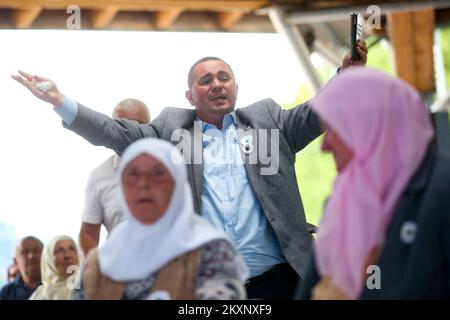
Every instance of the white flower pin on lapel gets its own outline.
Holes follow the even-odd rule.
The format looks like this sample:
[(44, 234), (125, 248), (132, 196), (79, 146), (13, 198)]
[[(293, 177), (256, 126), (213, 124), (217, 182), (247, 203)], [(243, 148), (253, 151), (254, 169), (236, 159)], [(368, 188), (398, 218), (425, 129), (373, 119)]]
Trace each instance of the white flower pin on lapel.
[(253, 136), (251, 135), (246, 135), (241, 138), (241, 149), (244, 154), (250, 154), (253, 150), (254, 146), (253, 145)]

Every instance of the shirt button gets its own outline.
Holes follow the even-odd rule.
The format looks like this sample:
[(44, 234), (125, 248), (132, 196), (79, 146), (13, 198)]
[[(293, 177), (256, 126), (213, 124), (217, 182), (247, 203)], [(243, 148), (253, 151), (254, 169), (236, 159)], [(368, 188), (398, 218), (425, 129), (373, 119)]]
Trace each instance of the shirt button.
[(269, 220), (270, 222), (274, 222), (275, 220), (274, 216), (273, 218), (272, 216)]
[(289, 246), (285, 243), (282, 244), (282, 249), (285, 249)]

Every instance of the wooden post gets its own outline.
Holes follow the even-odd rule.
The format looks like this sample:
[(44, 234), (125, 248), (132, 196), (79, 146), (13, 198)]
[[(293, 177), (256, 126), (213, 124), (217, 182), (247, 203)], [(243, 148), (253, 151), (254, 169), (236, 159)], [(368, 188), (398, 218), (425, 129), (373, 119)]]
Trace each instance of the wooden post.
[(432, 8), (410, 12), (396, 12), (388, 14), (388, 25), (390, 37), (394, 50), (395, 65), (397, 75), (415, 87), (423, 94), (427, 94), (435, 91), (434, 65), (433, 54), (433, 35), (435, 24), (434, 10)]

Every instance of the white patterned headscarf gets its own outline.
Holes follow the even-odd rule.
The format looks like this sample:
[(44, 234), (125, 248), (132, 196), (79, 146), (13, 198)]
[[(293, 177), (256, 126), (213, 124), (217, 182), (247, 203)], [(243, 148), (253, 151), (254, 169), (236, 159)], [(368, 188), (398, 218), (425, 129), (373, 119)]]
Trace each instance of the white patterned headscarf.
[[(195, 213), (193, 206), (191, 189), (188, 183), (186, 168), (183, 158), (177, 149), (170, 143), (159, 139), (147, 138), (133, 143), (125, 151), (120, 160), (118, 172), (118, 182), (119, 192), (124, 213), (124, 221), (113, 230), (104, 245), (99, 251), (100, 271), (116, 281), (126, 281), (144, 279), (157, 271), (171, 260), (216, 239), (222, 239), (229, 241), (225, 233), (215, 228)], [(174, 187), (168, 207), (162, 216), (155, 222), (151, 224), (144, 224), (137, 220), (130, 211), (124, 195), (122, 184), (122, 176), (124, 170), (130, 162), (143, 154), (150, 155), (163, 163), (170, 173), (174, 181)], [(242, 279), (248, 278), (248, 270), (240, 255), (236, 253), (236, 259), (237, 269)]]

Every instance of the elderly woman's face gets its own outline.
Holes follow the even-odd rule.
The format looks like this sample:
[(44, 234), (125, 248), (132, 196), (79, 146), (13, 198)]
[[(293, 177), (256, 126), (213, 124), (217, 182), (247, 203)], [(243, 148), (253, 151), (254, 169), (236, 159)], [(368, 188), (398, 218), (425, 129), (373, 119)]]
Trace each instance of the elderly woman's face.
[(56, 243), (54, 250), (55, 265), (59, 275), (65, 277), (69, 277), (70, 275), (68, 268), (73, 265), (78, 265), (79, 261), (78, 260), (78, 254), (76, 246), (73, 241), (68, 239), (60, 240)]
[(338, 134), (329, 127), (326, 123), (322, 122), (322, 126), (324, 130), (326, 130), (324, 135), (321, 149), (326, 152), (332, 152), (335, 162), (337, 171), (340, 172), (344, 169), (353, 157), (352, 151), (342, 140)]
[(122, 184), (125, 197), (130, 211), (137, 220), (144, 224), (151, 224), (157, 221), (165, 212), (169, 204), (174, 187), (174, 181), (170, 173), (163, 163), (151, 156), (146, 154), (141, 154), (129, 163), (125, 168), (122, 175)]

